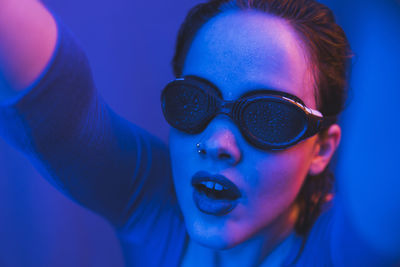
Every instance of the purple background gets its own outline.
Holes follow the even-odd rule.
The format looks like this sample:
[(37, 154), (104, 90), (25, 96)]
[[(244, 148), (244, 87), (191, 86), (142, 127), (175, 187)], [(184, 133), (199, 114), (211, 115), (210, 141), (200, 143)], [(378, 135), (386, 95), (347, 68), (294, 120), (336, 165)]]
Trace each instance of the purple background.
[[(45, 0), (46, 5), (75, 33), (88, 55), (98, 89), (114, 110), (128, 119), (167, 141), (168, 127), (163, 120), (159, 102), (159, 94), (164, 84), (173, 78), (170, 64), (178, 28), (189, 8), (200, 1), (186, 0), (129, 1), (125, 0), (112, 1), (98, 0), (79, 1), (75, 0), (63, 1)], [(355, 1), (323, 1), (334, 9), (339, 21), (349, 36), (355, 55), (349, 106), (342, 121), (344, 135), (338, 158), (337, 175), (341, 180), (357, 175), (366, 175), (379, 177), (397, 175), (399, 124), (397, 102), (400, 97), (400, 73), (398, 68), (400, 35), (400, 1)], [(123, 266), (122, 254), (112, 229), (103, 219), (63, 196), (38, 175), (29, 162), (19, 153), (0, 139), (0, 266), (116, 266)]]

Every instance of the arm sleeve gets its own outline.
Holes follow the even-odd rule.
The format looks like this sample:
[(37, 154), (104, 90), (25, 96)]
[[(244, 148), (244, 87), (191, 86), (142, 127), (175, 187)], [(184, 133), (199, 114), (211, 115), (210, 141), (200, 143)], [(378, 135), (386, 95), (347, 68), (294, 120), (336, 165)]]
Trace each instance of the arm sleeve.
[(58, 33), (57, 44), (51, 60), (46, 68), (33, 85), (16, 97), (0, 104), (0, 135), (29, 158), (42, 175), (53, 185), (70, 198), (107, 219), (116, 230), (128, 266), (176, 266), (180, 261), (187, 235), (178, 205), (173, 187), (169, 155), (166, 146), (156, 138), (117, 115), (109, 108), (98, 94), (93, 82), (88, 60), (73, 36), (61, 22), (56, 18)]
[(134, 212), (156, 203), (165, 203), (171, 207), (175, 204), (168, 151), (164, 144), (154, 137), (115, 114), (104, 102), (95, 89), (87, 59), (70, 32), (57, 19), (58, 33), (58, 41), (52, 58), (45, 70), (32, 86), (16, 97), (0, 104), (0, 133), (8, 142), (26, 155), (45, 178), (65, 194), (82, 205), (105, 217), (116, 229), (124, 229), (135, 219)]

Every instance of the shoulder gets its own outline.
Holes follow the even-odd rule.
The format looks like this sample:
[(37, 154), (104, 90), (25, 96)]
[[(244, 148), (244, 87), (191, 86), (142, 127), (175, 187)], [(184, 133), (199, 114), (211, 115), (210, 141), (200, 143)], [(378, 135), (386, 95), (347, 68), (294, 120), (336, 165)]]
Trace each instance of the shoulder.
[(334, 208), (331, 206), (322, 213), (314, 224), (306, 238), (305, 243), (299, 258), (298, 259), (295, 264), (295, 266), (332, 266), (333, 264), (331, 252), (331, 233), (333, 228), (334, 218)]
[(329, 208), (322, 213), (313, 226), (307, 238), (302, 252), (295, 266), (380, 266), (387, 261), (363, 239), (358, 230), (346, 216), (340, 204), (340, 201), (335, 201)]

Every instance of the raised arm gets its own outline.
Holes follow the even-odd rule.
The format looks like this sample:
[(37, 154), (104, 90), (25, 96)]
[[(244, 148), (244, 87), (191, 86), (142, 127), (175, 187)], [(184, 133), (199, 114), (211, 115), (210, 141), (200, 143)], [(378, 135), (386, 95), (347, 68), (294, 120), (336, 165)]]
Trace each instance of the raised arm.
[(24, 6), (20, 1), (8, 0), (1, 0), (0, 17), (1, 38), (8, 41), (1, 42), (1, 75), (9, 85), (7, 90), (8, 98), (4, 97), (0, 105), (0, 136), (4, 137), (9, 143), (24, 153), (47, 180), (68, 196), (81, 204), (105, 217), (118, 229), (129, 227), (137, 214), (146, 219), (146, 212), (157, 212), (161, 203), (169, 203), (174, 200), (172, 181), (167, 148), (161, 141), (114, 113), (99, 95), (94, 85), (89, 64), (85, 54), (67, 28), (38, 2), (29, 0), (23, 0)]
[(0, 136), (26, 155), (45, 178), (67, 196), (107, 219), (117, 231), (128, 266), (142, 266), (144, 261), (149, 266), (164, 266), (159, 262), (170, 263), (178, 263), (185, 236), (185, 232), (175, 198), (172, 181), (168, 151), (165, 145), (161, 141), (114, 113), (99, 95), (94, 85), (88, 60), (73, 36), (58, 18), (54, 19), (50, 13), (38, 2), (32, 1), (0, 0), (0, 39), (8, 40), (0, 44), (0, 75), (8, 85), (7, 93), (2, 89), (3, 98), (0, 102)]
[(0, 78), (3, 86), (0, 86), (0, 101), (17, 94), (20, 91), (26, 88), (36, 80), (48, 63), (55, 48), (57, 37), (57, 31), (56, 24), (52, 16), (40, 2), (35, 0), (0, 0)]

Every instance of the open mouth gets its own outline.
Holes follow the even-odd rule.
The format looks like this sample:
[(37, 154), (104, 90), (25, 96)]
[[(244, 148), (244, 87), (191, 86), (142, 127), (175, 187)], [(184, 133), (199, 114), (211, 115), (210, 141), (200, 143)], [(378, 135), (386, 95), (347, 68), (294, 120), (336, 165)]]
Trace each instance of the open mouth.
[(207, 214), (216, 215), (224, 215), (230, 212), (237, 204), (237, 200), (242, 196), (237, 186), (225, 177), (222, 175), (213, 175), (209, 173), (204, 171), (200, 171), (195, 174), (192, 178), (192, 186), (194, 187), (193, 196), (194, 201), (198, 209), (203, 212)]
[(193, 186), (200, 192), (203, 192), (207, 197), (218, 200), (219, 199), (234, 200), (238, 198), (237, 194), (233, 191), (217, 182), (213, 181), (202, 181), (198, 183)]

